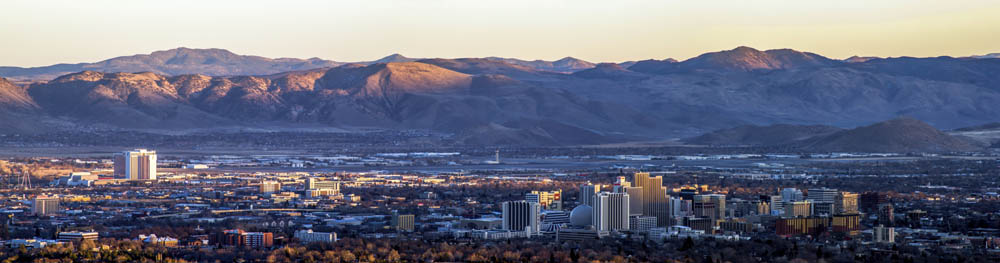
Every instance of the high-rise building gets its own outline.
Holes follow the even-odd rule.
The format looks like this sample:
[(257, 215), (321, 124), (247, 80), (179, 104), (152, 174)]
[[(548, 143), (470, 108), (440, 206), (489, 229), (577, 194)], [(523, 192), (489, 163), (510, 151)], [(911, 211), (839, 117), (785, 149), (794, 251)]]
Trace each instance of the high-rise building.
[(630, 187), (633, 185), (629, 182), (628, 182), (625, 176), (619, 176), (613, 186), (615, 192), (619, 192), (624, 191), (624, 188)]
[(873, 229), (873, 238), (876, 243), (895, 243), (895, 232), (893, 227), (887, 227), (883, 225), (879, 225)]
[(333, 195), (340, 194), (340, 182), (335, 180), (325, 180), (318, 178), (314, 177), (310, 177), (306, 179), (306, 190), (330, 190), (334, 191)]
[(886, 203), (878, 205), (878, 219), (879, 223), (885, 225), (890, 226), (894, 226), (894, 206), (890, 203)]
[(817, 188), (809, 189), (808, 194), (808, 199), (815, 203), (834, 203), (839, 193), (837, 189), (833, 189), (822, 187), (824, 188)]
[(48, 196), (40, 195), (35, 197), (32, 206), (32, 212), (36, 215), (42, 216), (43, 215), (52, 215), (58, 213), (60, 210), (59, 198), (55, 196)]
[(391, 219), (391, 224), (392, 228), (398, 231), (403, 231), (410, 232), (414, 231), (415, 227), (415, 215), (409, 214), (399, 214), (396, 212), (394, 212)]
[(835, 203), (840, 191), (836, 189), (832, 189), (824, 187), (822, 188), (813, 188), (808, 190), (808, 195), (806, 200), (810, 201), (812, 206), (810, 215), (825, 216), (829, 216), (835, 214)]
[(562, 202), (561, 198), (562, 192), (561, 190), (557, 190), (553, 191), (533, 191), (525, 195), (525, 200), (529, 202), (535, 202), (540, 204), (543, 209), (550, 210), (562, 210)]
[(787, 203), (795, 202), (804, 200), (803, 199), (803, 194), (800, 190), (793, 188), (784, 188), (781, 192), (782, 202)]
[(642, 191), (642, 187), (623, 187), (623, 192), (628, 194), (629, 198), (630, 212), (633, 215), (642, 215), (643, 211)]
[(629, 230), (629, 218), (630, 212), (629, 197), (627, 193), (611, 193), (603, 192), (597, 194), (594, 200), (593, 213), (593, 224), (598, 231), (625, 231)]
[(842, 214), (855, 214), (859, 213), (858, 200), (859, 202), (859, 194), (855, 193), (847, 192), (841, 192), (838, 196), (835, 202), (835, 209), (837, 213)]
[(846, 214), (834, 215), (832, 218), (832, 228), (831, 226), (833, 232), (842, 233), (852, 236), (859, 234), (861, 229), (861, 223), (860, 225), (861, 218), (860, 214)]
[(812, 202), (812, 210), (811, 214), (818, 216), (831, 216), (836, 214), (835, 203), (827, 202)]
[(578, 204), (583, 205), (593, 206), (593, 199), (596, 194), (601, 191), (601, 185), (585, 184), (586, 185), (581, 185), (578, 200)]
[(683, 217), (693, 215), (693, 205), (691, 200), (685, 200), (679, 197), (674, 197), (672, 196), (668, 198), (668, 206), (670, 210), (669, 214), (672, 218), (670, 223), (671, 225), (676, 224), (676, 220)]
[(693, 202), (693, 214), (695, 217), (704, 218), (715, 219), (719, 217), (716, 213), (716, 208), (715, 204), (706, 200), (700, 200), (696, 199)]
[(137, 149), (132, 151), (127, 151), (116, 154), (113, 159), (114, 167), (114, 176), (117, 178), (124, 178), (130, 180), (157, 180), (157, 156), (155, 151), (151, 151), (144, 149)]
[(280, 191), (281, 186), (279, 182), (275, 181), (263, 181), (260, 185), (258, 190), (262, 193), (272, 193)]
[(633, 182), (636, 187), (642, 188), (641, 194), (643, 205), (642, 214), (648, 216), (653, 216), (657, 218), (657, 226), (661, 227), (672, 225), (672, 219), (670, 213), (669, 203), (666, 194), (666, 190), (663, 186), (662, 181), (662, 177), (658, 176), (652, 178), (648, 172), (635, 173)]
[(712, 220), (716, 220), (725, 218), (726, 206), (726, 196), (719, 194), (707, 194), (703, 195), (694, 195), (693, 205), (695, 216), (702, 217), (711, 218)]
[(538, 233), (540, 229), (540, 206), (538, 203), (523, 201), (510, 201), (502, 203), (502, 229), (512, 231), (527, 231), (530, 233)]
[(798, 202), (785, 203), (784, 208), (784, 212), (783, 217), (791, 218), (800, 217), (808, 217), (812, 215), (812, 202), (808, 201), (796, 201)]
[(780, 195), (774, 195), (769, 197), (769, 204), (772, 216), (773, 215), (775, 215), (780, 214), (784, 212), (784, 204), (783, 197)]

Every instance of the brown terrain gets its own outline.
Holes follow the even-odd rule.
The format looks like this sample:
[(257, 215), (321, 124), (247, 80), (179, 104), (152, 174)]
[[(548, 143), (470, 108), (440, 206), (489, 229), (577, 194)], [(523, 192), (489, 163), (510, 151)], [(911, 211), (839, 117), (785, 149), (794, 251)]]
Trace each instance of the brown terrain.
[[(237, 55), (224, 50), (178, 49), (87, 64), (64, 64), (43, 68), (0, 68), (0, 76), (37, 80), (23, 85), (0, 79), (1, 132), (26, 134), (85, 129), (126, 129), (167, 132), (188, 130), (293, 129), (332, 128), (343, 130), (420, 130), (450, 134), (456, 141), (474, 145), (570, 145), (652, 141), (694, 136), (719, 129), (735, 129), (713, 134), (690, 143), (766, 145), (783, 141), (809, 141), (812, 149), (834, 149), (811, 134), (825, 135), (835, 129), (861, 126), (907, 115), (936, 129), (952, 129), (1000, 121), (1000, 59), (953, 58), (869, 58), (844, 61), (829, 59), (816, 54), (785, 49), (761, 51), (746, 47), (709, 53), (686, 60), (651, 60), (618, 64), (595, 64), (570, 58), (549, 62), (494, 58), (414, 59), (396, 54), (373, 62), (343, 64), (316, 60), (276, 59)], [(916, 149), (964, 149), (958, 142), (942, 141), (930, 146), (909, 147), (906, 143), (887, 145), (885, 151)], [(78, 69), (66, 65), (83, 65), (87, 68), (46, 80), (54, 72)], [(792, 125), (825, 125), (802, 129), (785, 126), (757, 127), (780, 123)], [(948, 140), (929, 133), (920, 136), (899, 138)], [(835, 143), (850, 144), (849, 135)]]

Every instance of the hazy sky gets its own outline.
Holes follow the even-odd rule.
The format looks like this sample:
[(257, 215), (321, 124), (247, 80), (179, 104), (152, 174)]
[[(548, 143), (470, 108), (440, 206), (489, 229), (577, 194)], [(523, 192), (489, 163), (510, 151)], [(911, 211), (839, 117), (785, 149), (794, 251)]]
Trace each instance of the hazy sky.
[(622, 1), (469, 0), (267, 1), (69, 1), (13, 0), (0, 3), (0, 65), (37, 66), (68, 62), (93, 62), (116, 56), (145, 53), (179, 47), (228, 49), (236, 53), (272, 57), (317, 57), (340, 61), (372, 60), (395, 52), (412, 57), (472, 57), (499, 56), (532, 59), (555, 59), (570, 56), (597, 62), (673, 58), (682, 60), (703, 53), (745, 45), (760, 49), (789, 48), (813, 52), (839, 59), (853, 55), (876, 56), (963, 56), (1000, 51), (1000, 1), (924, 0), (854, 0)]

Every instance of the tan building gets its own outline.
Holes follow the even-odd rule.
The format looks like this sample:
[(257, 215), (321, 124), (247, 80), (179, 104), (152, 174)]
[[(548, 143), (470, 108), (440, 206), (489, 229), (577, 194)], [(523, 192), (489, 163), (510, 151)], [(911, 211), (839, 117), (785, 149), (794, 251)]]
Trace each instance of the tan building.
[(392, 216), (391, 224), (392, 228), (398, 231), (403, 231), (410, 232), (414, 231), (415, 227), (415, 216), (411, 214), (403, 215), (394, 212)]
[(280, 191), (281, 187), (280, 183), (276, 181), (264, 181), (260, 184), (259, 189), (260, 193), (272, 193)]
[(800, 201), (796, 202), (786, 203), (784, 207), (784, 212), (783, 216), (788, 218), (803, 217), (808, 217), (812, 215), (812, 202), (808, 201)]
[(50, 215), (57, 214), (60, 210), (59, 198), (55, 196), (50, 196), (38, 195), (34, 200), (32, 206), (32, 210), (33, 214), (41, 216), (44, 215)]
[(116, 154), (113, 159), (114, 167), (113, 175), (117, 178), (125, 178), (128, 180), (157, 180), (157, 156), (155, 151), (151, 151), (144, 149), (137, 149), (133, 151), (128, 151)]
[(666, 189), (663, 185), (661, 176), (652, 177), (646, 172), (635, 173), (633, 182), (636, 187), (642, 188), (641, 192), (642, 208), (642, 215), (657, 217), (657, 226), (661, 227), (665, 226), (669, 226), (673, 224), (670, 212), (669, 203), (666, 194)]

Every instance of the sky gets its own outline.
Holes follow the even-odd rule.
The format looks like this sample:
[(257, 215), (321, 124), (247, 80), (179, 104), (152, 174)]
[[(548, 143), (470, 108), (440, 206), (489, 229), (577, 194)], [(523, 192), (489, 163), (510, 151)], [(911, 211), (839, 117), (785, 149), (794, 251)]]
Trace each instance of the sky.
[(474, 0), (256, 1), (165, 1), (81, 1), (5, 0), (0, 8), (0, 66), (41, 66), (59, 63), (95, 62), (117, 56), (143, 54), (179, 47), (200, 48), (224, 48), (239, 54), (273, 57), (320, 58), (346, 62), (372, 60), (394, 53), (423, 58), (438, 57), (445, 58), (494, 56), (552, 60), (570, 56), (594, 62), (619, 62), (633, 60), (674, 58), (681, 60), (710, 52), (746, 46), (762, 49), (790, 48), (836, 58), (855, 56), (966, 56), (1000, 52), (1000, 1), (955, 0), (949, 1), (899, 0), (784, 0), (614, 1)]

